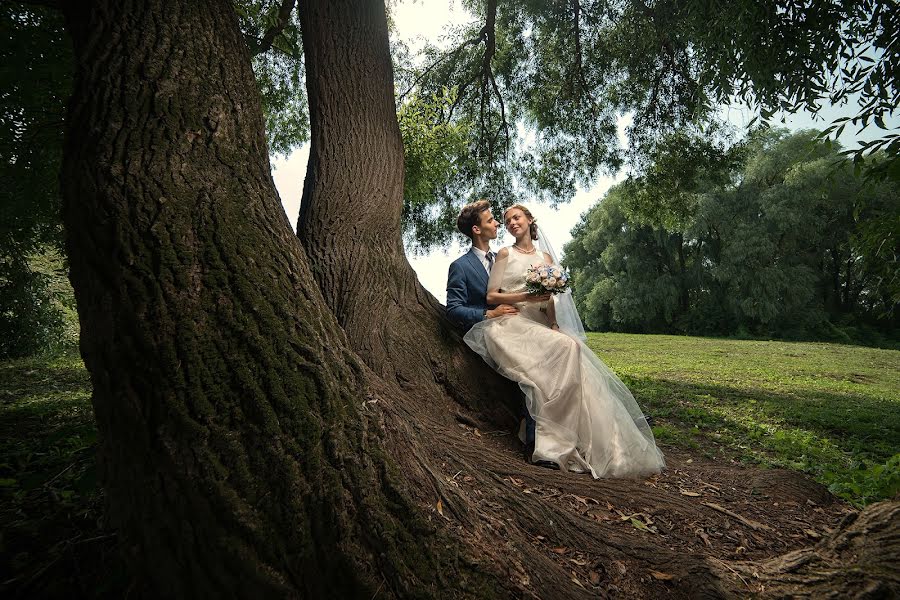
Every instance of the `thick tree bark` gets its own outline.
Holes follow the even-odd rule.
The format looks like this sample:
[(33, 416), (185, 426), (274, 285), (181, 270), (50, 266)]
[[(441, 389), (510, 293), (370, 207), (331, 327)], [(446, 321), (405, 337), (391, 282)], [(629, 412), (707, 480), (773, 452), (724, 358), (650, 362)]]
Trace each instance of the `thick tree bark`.
[[(450, 561), (445, 555), (462, 555), (455, 544), (422, 521), (371, 423), (360, 415), (361, 404), (398, 392), (372, 381), (326, 305), (282, 209), (271, 178), (257, 89), (232, 7), (227, 0), (123, 3), (112, 0), (73, 5), (67, 16), (76, 56), (75, 90), (71, 102), (63, 181), (68, 248), (82, 329), (81, 349), (94, 389), (93, 402), (101, 438), (99, 461), (112, 524), (120, 530), (146, 583), (164, 597), (372, 597), (381, 586), (395, 593), (425, 593)], [(463, 577), (462, 589), (480, 577), (475, 569)]]
[(460, 335), (446, 319), (439, 303), (420, 285), (404, 254), (401, 231), (404, 158), (393, 93), (393, 78), (384, 5), (381, 0), (311, 0), (300, 5), (311, 125), (311, 149), (297, 229), (318, 284), (354, 349), (375, 372), (430, 397), (450, 395), (455, 401), (508, 424), (509, 409), (515, 409), (518, 397), (513, 388), (460, 343)]
[[(157, 597), (515, 597), (584, 598), (605, 592), (634, 596), (719, 597), (746, 593), (739, 569), (679, 550), (622, 521), (649, 512), (675, 527), (721, 517), (683, 494), (641, 481), (596, 481), (525, 465), (518, 455), (478, 430), (447, 422), (444, 404), (425, 394), (430, 386), (407, 385), (383, 357), (387, 378), (379, 378), (357, 356), (331, 309), (340, 296), (319, 284), (281, 209), (269, 172), (258, 97), (246, 49), (228, 0), (124, 2), (73, 3), (67, 18), (77, 64), (63, 177), (71, 274), (82, 324), (82, 353), (94, 387), (93, 403), (101, 436), (99, 459), (112, 524), (119, 529), (146, 594)], [(308, 195), (353, 200), (344, 207), (354, 211), (370, 193), (366, 187), (346, 188), (328, 158), (331, 146), (320, 142)], [(370, 247), (312, 244), (332, 251), (334, 264), (349, 270), (368, 259)], [(360, 208), (359, 238), (391, 242), (370, 230), (393, 226)], [(360, 153), (349, 163), (340, 153), (333, 158), (351, 174), (372, 168), (373, 156)], [(896, 539), (893, 513), (873, 512), (873, 523), (887, 522), (879, 545)], [(380, 304), (363, 302), (371, 293), (345, 303), (344, 320)], [(409, 348), (390, 346), (382, 337), (368, 358), (375, 365), (383, 346), (405, 361)], [(341, 18), (316, 35), (342, 37)], [(329, 224), (324, 231), (337, 242), (354, 241)], [(327, 69), (313, 73), (324, 88), (333, 76)], [(323, 254), (311, 264), (324, 271)], [(784, 569), (765, 568), (772, 579)]]

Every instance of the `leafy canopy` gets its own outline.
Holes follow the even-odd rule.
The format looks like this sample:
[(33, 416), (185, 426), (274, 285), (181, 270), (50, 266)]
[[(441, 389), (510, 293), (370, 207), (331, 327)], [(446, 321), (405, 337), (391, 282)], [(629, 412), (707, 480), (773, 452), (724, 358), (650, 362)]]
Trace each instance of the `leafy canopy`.
[[(805, 0), (801, 1), (769, 0), (572, 0), (568, 2), (472, 0), (465, 5), (479, 20), (450, 32), (450, 50), (426, 47), (426, 66), (417, 70), (398, 65), (401, 104), (414, 94), (424, 98), (448, 87), (454, 90), (454, 100), (440, 110), (438, 123), (464, 123), (471, 130), (466, 151), (456, 156), (457, 172), (468, 173), (465, 181), (454, 176), (430, 182), (436, 203), (461, 202), (483, 194), (506, 201), (539, 199), (554, 203), (568, 200), (579, 185), (588, 186), (601, 171), (615, 171), (629, 158), (639, 172), (651, 163), (655, 146), (665, 134), (692, 126), (708, 133), (722, 104), (745, 103), (765, 119), (780, 111), (819, 111), (824, 101), (838, 103), (858, 97), (857, 124), (882, 126), (898, 101), (900, 11), (893, 1)], [(625, 112), (634, 114), (627, 153), (619, 144), (616, 119)], [(886, 150), (886, 165), (895, 164), (900, 143), (892, 133), (870, 147)]]

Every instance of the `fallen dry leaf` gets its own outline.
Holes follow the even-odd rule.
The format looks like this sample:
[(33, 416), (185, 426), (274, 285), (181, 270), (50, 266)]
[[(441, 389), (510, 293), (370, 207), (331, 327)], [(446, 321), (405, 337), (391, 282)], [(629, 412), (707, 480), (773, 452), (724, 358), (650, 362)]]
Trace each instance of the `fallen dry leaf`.
[(589, 575), (589, 579), (592, 585), (599, 585), (601, 579), (599, 574), (595, 571), (590, 571)]
[(666, 573), (653, 570), (649, 570), (652, 577), (658, 580), (665, 581), (674, 580), (674, 575)]
[(444, 517), (442, 500), (439, 499), (436, 504), (436, 509), (439, 514), (443, 517), (443, 515)]
[(616, 520), (614, 516), (605, 514), (598, 511), (591, 511), (587, 514), (599, 522), (612, 520)]
[(599, 504), (599, 502), (593, 498), (583, 497), (578, 496), (574, 494), (568, 494), (567, 496), (574, 498), (578, 502), (586, 506), (587, 506), (591, 503)]
[(692, 497), (697, 497), (701, 496), (701, 494), (697, 492), (685, 490), (680, 490), (681, 495)]
[(568, 548), (566, 547), (559, 547), (552, 549), (553, 552), (559, 555), (565, 554), (568, 550)]
[(712, 548), (712, 544), (711, 543), (709, 537), (704, 531), (700, 530), (697, 533), (702, 539), (708, 547)]

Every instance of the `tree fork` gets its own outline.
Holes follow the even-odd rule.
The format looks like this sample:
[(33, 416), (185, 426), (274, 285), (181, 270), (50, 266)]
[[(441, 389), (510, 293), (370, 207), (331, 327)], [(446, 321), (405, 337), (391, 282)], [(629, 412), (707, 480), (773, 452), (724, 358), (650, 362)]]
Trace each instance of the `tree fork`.
[[(371, 597), (382, 587), (387, 594), (417, 595), (453, 565), (445, 554), (465, 555), (465, 550), (419, 517), (407, 487), (360, 406), (374, 392), (372, 375), (356, 357), (317, 288), (300, 243), (292, 233), (271, 178), (257, 89), (232, 6), (225, 0), (123, 3), (110, 0), (72, 4), (66, 12), (77, 64), (63, 168), (64, 214), (71, 271), (82, 327), (81, 351), (94, 388), (92, 400), (100, 436), (98, 464), (111, 524), (119, 530), (143, 585), (165, 597)], [(478, 569), (449, 575), (463, 591), (485, 577)]]

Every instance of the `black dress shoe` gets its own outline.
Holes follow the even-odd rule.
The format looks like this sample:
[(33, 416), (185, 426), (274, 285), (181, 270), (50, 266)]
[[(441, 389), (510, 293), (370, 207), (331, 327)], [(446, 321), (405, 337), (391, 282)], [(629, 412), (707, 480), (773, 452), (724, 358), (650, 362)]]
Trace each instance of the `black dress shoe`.
[(650, 415), (642, 415), (644, 416), (640, 419), (636, 419), (634, 422), (639, 426), (640, 426), (640, 420), (644, 420), (648, 427), (652, 429), (652, 428), (654, 424), (654, 418)]
[(531, 459), (535, 446), (534, 442), (531, 442), (524, 445), (523, 450), (523, 454), (526, 462), (531, 462)]
[(553, 470), (561, 470), (558, 464), (552, 461), (546, 460), (540, 460), (532, 462), (534, 465)]

